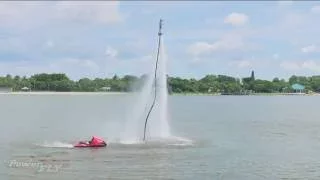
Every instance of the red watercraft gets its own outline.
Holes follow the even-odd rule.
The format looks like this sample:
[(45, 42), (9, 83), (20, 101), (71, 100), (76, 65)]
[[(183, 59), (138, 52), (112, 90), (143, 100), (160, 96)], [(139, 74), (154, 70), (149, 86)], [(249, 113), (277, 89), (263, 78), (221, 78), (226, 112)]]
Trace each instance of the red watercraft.
[(93, 136), (91, 140), (92, 141), (86, 141), (88, 142), (82, 141), (81, 141), (74, 145), (74, 147), (80, 148), (91, 147), (106, 147), (107, 145), (105, 141), (100, 138), (96, 136)]

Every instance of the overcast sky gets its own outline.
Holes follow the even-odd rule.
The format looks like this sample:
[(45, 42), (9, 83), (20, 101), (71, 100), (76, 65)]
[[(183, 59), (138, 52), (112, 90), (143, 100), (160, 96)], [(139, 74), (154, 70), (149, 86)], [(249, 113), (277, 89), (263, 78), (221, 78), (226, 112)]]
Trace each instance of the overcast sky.
[(157, 44), (158, 18), (164, 18), (164, 43), (168, 58), (168, 73), (172, 76), (178, 76), (188, 78), (199, 78), (207, 74), (223, 74), (238, 77), (250, 76), (250, 70), (254, 70), (257, 78), (270, 79), (274, 77), (287, 78), (292, 74), (303, 75), (311, 75), (320, 74), (320, 3), (316, 1), (306, 2), (302, 1), (296, 2), (289, 1), (235, 2), (199, 2), (193, 1), (132, 2), (128, 1), (94, 2), (75, 1), (9, 2), (0, 1), (0, 74), (27, 75), (43, 72), (64, 72), (73, 79), (77, 79), (81, 77), (109, 77), (115, 74), (121, 75), (128, 74), (139, 75), (150, 72), (155, 59)]

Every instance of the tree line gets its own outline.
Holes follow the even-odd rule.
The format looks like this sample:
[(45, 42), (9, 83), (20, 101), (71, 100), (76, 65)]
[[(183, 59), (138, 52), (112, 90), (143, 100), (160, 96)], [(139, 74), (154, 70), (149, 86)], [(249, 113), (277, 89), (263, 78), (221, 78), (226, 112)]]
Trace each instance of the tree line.
[[(280, 93), (293, 92), (292, 85), (298, 83), (304, 86), (306, 91), (320, 92), (320, 76), (313, 76), (309, 77), (292, 75), (287, 81), (283, 79), (275, 78), (271, 81), (259, 79), (255, 79), (253, 71), (251, 77), (239, 78), (223, 75), (207, 75), (200, 79), (186, 79), (178, 77), (172, 77), (168, 76), (167, 80), (168, 84), (168, 91), (171, 93), (213, 93), (236, 94), (243, 94), (252, 92), (261, 93)], [(8, 87), (15, 91), (20, 91), (24, 88), (34, 91), (51, 91), (66, 92), (71, 91), (86, 92), (105, 91), (126, 92), (139, 91), (147, 77), (147, 75), (138, 76), (126, 75), (122, 77), (115, 75), (111, 78), (94, 78), (96, 79), (83, 78), (75, 81), (70, 79), (66, 74), (60, 73), (46, 74), (48, 73), (42, 73), (40, 74), (36, 74), (29, 77), (23, 76), (25, 77), (7, 75), (3, 77), (0, 77), (0, 87)]]

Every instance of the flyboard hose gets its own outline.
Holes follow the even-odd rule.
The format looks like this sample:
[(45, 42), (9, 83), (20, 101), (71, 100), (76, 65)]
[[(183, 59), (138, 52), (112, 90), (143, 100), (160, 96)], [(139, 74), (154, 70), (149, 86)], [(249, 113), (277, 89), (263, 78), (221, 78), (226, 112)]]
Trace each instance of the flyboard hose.
[(159, 30), (158, 36), (159, 36), (158, 42), (158, 46), (156, 62), (155, 68), (154, 79), (154, 83), (155, 81), (154, 86), (155, 86), (154, 89), (154, 97), (153, 102), (149, 110), (145, 121), (144, 128), (144, 132), (143, 141), (145, 141), (146, 135), (146, 130), (148, 119), (153, 108), (155, 104), (157, 95), (157, 73), (159, 57), (161, 41), (161, 37), (162, 33), (161, 34), (162, 24), (162, 19), (160, 19)]

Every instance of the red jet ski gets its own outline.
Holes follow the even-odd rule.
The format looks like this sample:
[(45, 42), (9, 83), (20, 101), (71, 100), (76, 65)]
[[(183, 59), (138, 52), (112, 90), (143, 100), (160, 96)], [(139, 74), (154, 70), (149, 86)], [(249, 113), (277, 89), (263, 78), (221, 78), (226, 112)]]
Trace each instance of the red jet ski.
[(80, 148), (91, 147), (106, 147), (107, 145), (105, 141), (100, 138), (96, 136), (93, 136), (91, 140), (92, 141), (86, 141), (88, 142), (82, 141), (81, 141), (74, 145), (74, 147)]

